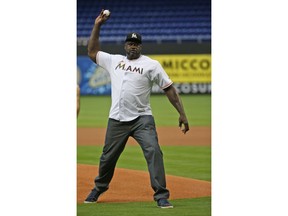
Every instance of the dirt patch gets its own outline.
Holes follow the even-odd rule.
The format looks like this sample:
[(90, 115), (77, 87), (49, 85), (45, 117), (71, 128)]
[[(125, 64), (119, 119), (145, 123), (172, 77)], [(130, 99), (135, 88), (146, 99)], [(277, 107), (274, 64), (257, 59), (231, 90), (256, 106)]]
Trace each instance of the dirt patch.
[[(153, 201), (153, 194), (154, 192), (150, 186), (149, 173), (144, 171), (140, 171), (117, 168), (115, 172), (114, 176), (111, 182), (109, 190), (99, 198), (99, 202), (122, 202), (145, 201)], [(170, 191), (170, 199), (191, 198), (202, 197), (207, 196), (211, 196), (211, 182), (167, 175), (166, 176), (167, 187)], [(83, 202), (94, 186), (94, 179), (98, 173), (98, 167), (93, 165), (89, 165), (77, 164), (77, 203), (83, 203)]]
[[(176, 145), (183, 146), (187, 145), (206, 146), (211, 146), (211, 127), (191, 127), (189, 131), (185, 135), (181, 132), (179, 128), (175, 127), (159, 127), (157, 129), (158, 137), (160, 145)], [(77, 128), (77, 141), (78, 145), (103, 145), (106, 131), (106, 128)], [(129, 145), (138, 145), (134, 139), (130, 137), (127, 143)]]

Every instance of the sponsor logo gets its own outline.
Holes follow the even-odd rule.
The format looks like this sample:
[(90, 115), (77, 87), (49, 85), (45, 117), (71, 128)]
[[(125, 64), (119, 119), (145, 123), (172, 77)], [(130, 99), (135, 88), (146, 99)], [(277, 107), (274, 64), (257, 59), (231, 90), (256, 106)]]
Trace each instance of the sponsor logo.
[[(173, 85), (176, 89), (178, 93), (183, 94), (211, 94), (211, 83), (173, 83)], [(156, 85), (153, 85), (152, 89), (152, 93), (163, 93), (164, 91)]]

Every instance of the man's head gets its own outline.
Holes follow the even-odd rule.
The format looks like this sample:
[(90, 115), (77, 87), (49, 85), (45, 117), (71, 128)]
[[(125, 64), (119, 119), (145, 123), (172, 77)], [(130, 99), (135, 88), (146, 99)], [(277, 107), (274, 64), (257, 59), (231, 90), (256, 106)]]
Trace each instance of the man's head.
[(125, 47), (126, 54), (128, 59), (137, 59), (141, 55), (142, 45), (142, 38), (140, 34), (133, 32), (131, 33), (130, 33), (126, 36), (125, 45), (124, 49)]

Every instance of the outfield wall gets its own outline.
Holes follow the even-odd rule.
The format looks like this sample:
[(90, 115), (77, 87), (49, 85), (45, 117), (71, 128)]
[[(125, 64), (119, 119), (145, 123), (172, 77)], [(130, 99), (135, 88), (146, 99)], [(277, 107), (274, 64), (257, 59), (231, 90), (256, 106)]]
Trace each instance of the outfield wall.
[[(181, 94), (211, 94), (211, 43), (205, 43), (201, 44), (197, 43), (191, 44), (144, 44), (142, 53), (156, 60), (158, 60), (169, 76), (174, 83), (174, 85)], [(77, 79), (81, 89), (81, 95), (109, 95), (111, 92), (111, 86), (109, 74), (90, 60), (87, 55), (87, 46), (78, 46), (77, 53)], [(101, 50), (114, 54), (121, 54), (125, 55), (123, 45), (115, 45), (103, 44)], [(153, 94), (164, 92), (156, 85), (152, 89)]]

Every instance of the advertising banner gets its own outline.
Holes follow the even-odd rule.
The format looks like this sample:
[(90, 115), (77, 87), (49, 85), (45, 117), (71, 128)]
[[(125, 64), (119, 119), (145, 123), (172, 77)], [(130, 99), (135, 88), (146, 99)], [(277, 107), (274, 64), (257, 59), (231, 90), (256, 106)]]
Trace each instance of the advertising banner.
[(189, 83), (211, 83), (211, 54), (180, 54), (176, 55), (148, 55), (153, 59), (158, 60), (172, 81), (176, 82), (183, 83), (191, 82)]
[[(182, 94), (211, 94), (211, 54), (199, 55), (195, 55), (190, 55), (149, 55), (152, 59), (158, 60), (171, 79), (174, 83), (174, 87)], [(86, 56), (77, 56), (77, 79), (81, 89), (81, 95), (111, 95), (111, 82), (110, 78), (109, 73), (102, 68), (98, 66), (93, 62)], [(152, 89), (152, 93), (163, 93), (163, 91), (155, 84)]]
[(111, 82), (109, 73), (102, 68), (98, 66), (93, 62), (91, 61), (89, 57), (85, 56), (78, 56), (77, 59), (77, 80), (81, 90), (81, 95), (110, 95), (111, 93)]
[[(180, 83), (174, 82), (173, 85), (180, 94), (211, 94), (211, 83)], [(157, 93), (163, 93), (165, 92), (156, 85), (153, 85), (152, 92), (152, 93), (156, 94)]]

